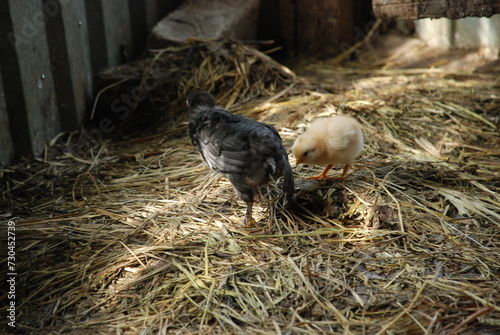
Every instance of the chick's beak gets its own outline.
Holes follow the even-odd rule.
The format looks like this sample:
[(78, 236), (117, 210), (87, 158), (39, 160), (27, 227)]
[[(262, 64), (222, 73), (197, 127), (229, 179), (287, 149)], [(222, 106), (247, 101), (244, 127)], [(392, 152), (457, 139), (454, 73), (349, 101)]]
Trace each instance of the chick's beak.
[(297, 158), (296, 161), (296, 168), (299, 164), (303, 163), (303, 160), (305, 159), (301, 158)]

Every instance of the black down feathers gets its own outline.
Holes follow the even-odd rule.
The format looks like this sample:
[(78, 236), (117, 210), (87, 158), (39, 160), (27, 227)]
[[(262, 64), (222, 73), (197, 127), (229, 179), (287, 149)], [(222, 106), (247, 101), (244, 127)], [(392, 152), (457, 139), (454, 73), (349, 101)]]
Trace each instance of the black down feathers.
[(209, 167), (213, 170), (225, 176), (232, 184), (238, 195), (247, 205), (246, 221), (249, 227), (256, 223), (252, 216), (252, 206), (259, 187), (279, 178), (284, 174), (284, 179), (282, 188), (288, 204), (292, 199), (294, 187), (293, 173), (289, 163), (287, 154), (282, 145), (282, 140), (277, 130), (272, 126), (261, 123), (240, 115), (235, 115), (217, 106), (212, 95), (206, 91), (197, 91), (188, 95), (187, 102), (190, 112), (189, 134), (192, 142), (196, 147)]

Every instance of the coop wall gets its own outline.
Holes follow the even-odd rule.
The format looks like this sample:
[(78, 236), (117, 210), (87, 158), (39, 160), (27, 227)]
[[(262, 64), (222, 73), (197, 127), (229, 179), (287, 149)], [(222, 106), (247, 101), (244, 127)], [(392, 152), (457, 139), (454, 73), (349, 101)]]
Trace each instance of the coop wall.
[(497, 59), (500, 55), (500, 14), (496, 14), (490, 18), (480, 17), (471, 17), (455, 20), (451, 20), (447, 18), (433, 19), (423, 19), (415, 21), (416, 25), (416, 29), (420, 37), (427, 42), (427, 44), (433, 47), (449, 48), (453, 47), (475, 49), (481, 49), (486, 57), (493, 59)]
[[(14, 156), (39, 156), (44, 150), (45, 144), (62, 131), (71, 131), (81, 126), (88, 117), (95, 91), (93, 80), (102, 69), (131, 61), (143, 51), (150, 29), (162, 18), (177, 7), (184, 0), (0, 0), (0, 164), (9, 164)], [(354, 43), (354, 16), (359, 15), (352, 2), (345, 0), (318, 0), (312, 5), (306, 0), (261, 1), (258, 26), (259, 38), (276, 40), (293, 54), (317, 54), (324, 52), (329, 57), (346, 49)], [(417, 21), (417, 32), (432, 45), (484, 48), (488, 56), (497, 57), (500, 46), (500, 14), (489, 18), (469, 18), (452, 21), (446, 19)], [(388, 8), (391, 13), (401, 13), (397, 6), (408, 4), (395, 1), (380, 0), (372, 3), (381, 5), (373, 9)], [(500, 11), (494, 0), (485, 0), (489, 7), (483, 4), (478, 9), (491, 8), (491, 13)], [(245, 1), (213, 0), (226, 3), (233, 6)], [(357, 0), (366, 7), (369, 2), (365, 0)]]
[(144, 48), (150, 28), (160, 19), (177, 7), (181, 0), (28, 0), (1, 0), (0, 5), (0, 164), (9, 164), (15, 154), (25, 156), (38, 156), (44, 151), (45, 143), (62, 131), (69, 131), (81, 126), (87, 116), (94, 92), (93, 79), (101, 69), (130, 61), (139, 55)]

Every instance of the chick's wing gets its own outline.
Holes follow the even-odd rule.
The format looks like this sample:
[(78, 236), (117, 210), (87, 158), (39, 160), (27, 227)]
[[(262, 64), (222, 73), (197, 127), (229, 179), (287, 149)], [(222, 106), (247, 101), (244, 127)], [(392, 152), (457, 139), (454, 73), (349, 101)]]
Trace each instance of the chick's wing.
[(233, 115), (226, 111), (219, 109), (212, 109), (203, 113), (190, 124), (190, 132), (192, 140), (209, 166), (214, 170), (223, 174), (240, 174), (247, 182), (257, 185), (269, 181), (269, 175), (282, 174), (283, 151), (281, 145), (281, 140), (277, 131), (273, 128), (241, 116)]

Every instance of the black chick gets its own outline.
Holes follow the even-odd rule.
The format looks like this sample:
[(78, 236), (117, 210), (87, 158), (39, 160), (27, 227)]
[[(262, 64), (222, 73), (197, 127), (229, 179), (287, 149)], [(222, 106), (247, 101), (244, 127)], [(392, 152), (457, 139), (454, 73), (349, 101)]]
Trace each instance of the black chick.
[(246, 221), (249, 227), (255, 224), (252, 214), (252, 206), (259, 186), (264, 185), (284, 175), (282, 189), (285, 194), (286, 203), (291, 203), (294, 187), (293, 172), (288, 160), (288, 156), (282, 145), (282, 140), (277, 130), (272, 126), (258, 122), (240, 115), (234, 115), (218, 106), (210, 93), (206, 91), (197, 91), (188, 95), (187, 102), (190, 113), (189, 134), (192, 142), (196, 147), (209, 167), (213, 170), (223, 175), (230, 181), (239, 197), (247, 204)]

